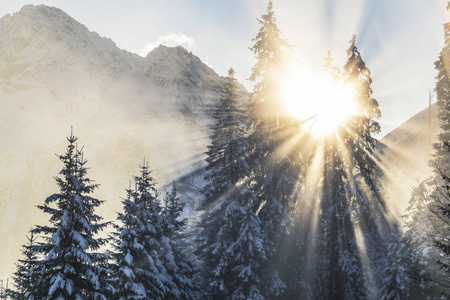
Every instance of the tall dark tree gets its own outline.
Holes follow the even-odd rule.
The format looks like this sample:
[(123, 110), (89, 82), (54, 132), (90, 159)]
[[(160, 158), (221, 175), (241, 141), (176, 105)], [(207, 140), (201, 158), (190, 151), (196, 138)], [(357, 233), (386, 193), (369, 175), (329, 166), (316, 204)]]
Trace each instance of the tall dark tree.
[(185, 206), (180, 201), (176, 184), (174, 182), (171, 191), (167, 192), (164, 201), (164, 206), (162, 211), (163, 229), (162, 247), (163, 247), (162, 259), (169, 278), (169, 289), (166, 295), (166, 299), (195, 299), (195, 294), (198, 289), (193, 281), (196, 270), (191, 258), (186, 251), (187, 247), (185, 229), (186, 219), (181, 216)]
[(370, 70), (366, 66), (356, 46), (356, 35), (354, 35), (350, 41), (350, 46), (347, 51), (348, 59), (344, 67), (344, 79), (346, 83), (352, 86), (355, 93), (355, 100), (357, 108), (357, 114), (349, 125), (348, 134), (345, 139), (346, 145), (349, 149), (353, 149), (352, 158), (352, 165), (358, 169), (359, 173), (363, 175), (373, 191), (377, 186), (376, 179), (378, 174), (374, 174), (378, 171), (374, 160), (373, 151), (377, 141), (372, 135), (380, 132), (380, 124), (375, 120), (381, 117), (381, 113), (376, 100), (372, 96), (371, 82), (372, 83)]
[(435, 63), (435, 68), (438, 72), (436, 79), (436, 85), (435, 90), (437, 101), (438, 111), (437, 116), (439, 123), (440, 130), (438, 136), (438, 142), (433, 145), (435, 152), (434, 157), (431, 164), (432, 169), (436, 172), (449, 168), (450, 164), (449, 159), (448, 149), (446, 145), (450, 140), (450, 82), (448, 70), (450, 62), (450, 23), (446, 23), (444, 26), (444, 32), (445, 44), (439, 56), (439, 58)]
[(334, 135), (326, 141), (322, 190), (317, 246), (319, 250), (317, 280), (315, 284), (316, 294), (323, 298), (336, 299), (360, 299), (381, 297), (379, 293), (386, 268), (387, 244), (384, 237), (392, 231), (386, 216), (386, 212), (380, 189), (379, 171), (373, 153), (377, 140), (371, 135), (378, 132), (380, 128), (376, 120), (381, 114), (376, 100), (372, 98), (370, 70), (366, 66), (355, 44), (357, 38), (353, 35), (347, 52), (348, 59), (341, 74), (342, 81), (354, 89), (354, 101), (359, 110), (347, 123), (340, 126)]
[(387, 260), (388, 262), (384, 271), (384, 276), (381, 287), (380, 294), (382, 300), (395, 300), (410, 299), (410, 292), (411, 280), (408, 273), (409, 261), (409, 255), (407, 247), (407, 243), (402, 239), (404, 239), (400, 233), (400, 229), (397, 223), (392, 226), (392, 231), (388, 239), (388, 247)]
[(430, 235), (430, 230), (433, 226), (432, 218), (430, 218), (431, 213), (429, 207), (432, 201), (430, 196), (430, 192), (433, 188), (433, 178), (431, 177), (419, 183), (413, 190), (406, 213), (403, 217), (405, 219), (404, 224), (405, 232), (404, 243), (407, 249), (408, 255), (408, 262), (407, 275), (410, 279), (410, 293), (413, 297), (430, 298), (435, 293), (436, 283), (433, 277), (441, 274), (433, 259), (433, 254), (430, 250), (430, 244), (432, 244), (432, 235)]
[(298, 173), (297, 166), (285, 148), (290, 136), (291, 119), (286, 117), (283, 108), (281, 99), (283, 78), (289, 69), (291, 47), (285, 39), (281, 38), (281, 33), (276, 22), (272, 1), (268, 2), (267, 13), (257, 20), (261, 26), (257, 35), (254, 40), (255, 44), (250, 48), (257, 60), (249, 79), (255, 83), (249, 106), (249, 127), (251, 132), (248, 140), (251, 147), (251, 181), (248, 183), (256, 198), (254, 208), (262, 222), (263, 236), (268, 262), (265, 266), (264, 293), (265, 297), (275, 297), (281, 295), (286, 286), (280, 278), (277, 268), (277, 245), (280, 245), (280, 241), (289, 231), (289, 210), (295, 200), (295, 190), (298, 185), (297, 179)]
[(251, 192), (246, 189), (246, 182), (249, 171), (247, 160), (248, 146), (243, 128), (245, 121), (245, 113), (240, 102), (240, 97), (237, 91), (237, 83), (234, 77), (234, 71), (230, 69), (219, 103), (214, 113), (216, 122), (212, 129), (211, 143), (208, 147), (207, 158), (207, 171), (205, 178), (208, 183), (204, 190), (203, 216), (200, 224), (201, 230), (199, 234), (199, 255), (203, 262), (202, 275), (205, 281), (204, 288), (204, 298), (211, 299), (262, 299), (262, 282), (260, 278), (263, 266), (266, 258), (261, 241), (261, 227), (258, 216), (252, 211), (253, 198)]
[(38, 268), (39, 258), (34, 248), (36, 244), (36, 239), (35, 235), (31, 231), (30, 236), (26, 236), (28, 243), (22, 246), (22, 251), (23, 259), (20, 259), (16, 265), (17, 269), (13, 276), (14, 286), (15, 288), (7, 292), (12, 299), (28, 299), (32, 300), (37, 298), (34, 297), (35, 294), (39, 294), (39, 290), (41, 289), (40, 280), (40, 271)]
[[(261, 223), (259, 218), (253, 211), (251, 206), (244, 205), (245, 208), (241, 211), (239, 222), (240, 226), (235, 243), (229, 248), (232, 270), (235, 276), (234, 289), (231, 295), (231, 299), (250, 299), (261, 300), (265, 299), (263, 292), (263, 288), (262, 273), (264, 270), (263, 266), (268, 261), (265, 253), (263, 237), (261, 230)], [(250, 191), (244, 191), (242, 195), (237, 196), (242, 199), (249, 197)]]
[(241, 102), (241, 96), (238, 92), (238, 84), (236, 79), (234, 70), (230, 68), (226, 82), (221, 92), (221, 99), (213, 114), (216, 123), (212, 126), (211, 143), (208, 147), (207, 156), (206, 160), (207, 164), (205, 178), (207, 184), (203, 191), (204, 197), (202, 204), (202, 208), (207, 208), (215, 205), (218, 200), (222, 197), (245, 176), (249, 174), (248, 158), (247, 160), (249, 146), (245, 138), (245, 131), (242, 125), (246, 123), (246, 113)]
[[(434, 189), (430, 197), (433, 201), (429, 206), (432, 213), (432, 218), (434, 233), (433, 239), (435, 245), (440, 251), (440, 257), (437, 261), (446, 272), (446, 273), (450, 273), (450, 243), (449, 239), (450, 235), (450, 175), (449, 168), (440, 166), (436, 167), (439, 173), (436, 174)], [(449, 142), (442, 142), (447, 148), (448, 156), (450, 161), (450, 146)]]
[(124, 213), (119, 213), (117, 218), (121, 225), (115, 224), (114, 240), (114, 252), (110, 254), (114, 260), (114, 272), (116, 295), (117, 299), (165, 299), (169, 290), (168, 284), (169, 280), (163, 261), (161, 239), (163, 235), (163, 221), (161, 217), (162, 208), (159, 202), (154, 180), (148, 166), (145, 162), (141, 167), (141, 175), (134, 178), (135, 184), (135, 190), (130, 187), (127, 191), (127, 196), (123, 201)]
[(40, 225), (32, 230), (33, 234), (39, 235), (43, 240), (36, 245), (35, 249), (44, 259), (39, 261), (38, 268), (42, 290), (32, 296), (36, 299), (107, 299), (108, 291), (110, 287), (107, 281), (108, 268), (106, 266), (107, 257), (104, 253), (98, 252), (107, 240), (96, 236), (109, 224), (101, 222), (102, 218), (95, 213), (95, 209), (105, 202), (90, 196), (98, 186), (87, 177), (86, 161), (83, 156), (83, 151), (76, 147), (77, 137), (72, 135), (67, 138), (69, 144), (65, 154), (58, 157), (64, 164), (59, 176), (55, 178), (60, 191), (48, 197), (43, 204), (37, 207), (50, 216), (50, 225)]
[[(446, 295), (450, 295), (448, 276), (450, 273), (450, 81), (448, 72), (450, 61), (450, 23), (444, 24), (445, 34), (445, 44), (435, 65), (435, 67), (438, 72), (435, 91), (437, 96), (438, 116), (440, 131), (437, 137), (437, 142), (433, 145), (435, 152), (434, 156), (430, 163), (433, 170), (434, 180), (430, 197), (432, 200), (429, 206), (431, 213), (433, 241), (436, 250), (435, 259), (445, 273), (444, 277), (438, 279)], [(450, 2), (447, 7), (450, 8)]]
[[(438, 112), (437, 116), (440, 130), (437, 136), (437, 142), (433, 144), (434, 154), (430, 162), (430, 166), (433, 172), (431, 177), (418, 185), (413, 192), (407, 212), (406, 232), (411, 249), (411, 261), (414, 268), (413, 271), (418, 269), (422, 272), (414, 272), (414, 285), (421, 288), (416, 292), (422, 296), (432, 293), (436, 284), (440, 284), (445, 295), (450, 296), (448, 277), (450, 270), (450, 245), (449, 241), (450, 231), (450, 172), (450, 149), (449, 145), (450, 137), (450, 82), (448, 72), (448, 66), (450, 59), (450, 23), (445, 23), (444, 29), (445, 44), (435, 65), (437, 71), (435, 92), (436, 92)], [(430, 252), (430, 245), (434, 246)]]

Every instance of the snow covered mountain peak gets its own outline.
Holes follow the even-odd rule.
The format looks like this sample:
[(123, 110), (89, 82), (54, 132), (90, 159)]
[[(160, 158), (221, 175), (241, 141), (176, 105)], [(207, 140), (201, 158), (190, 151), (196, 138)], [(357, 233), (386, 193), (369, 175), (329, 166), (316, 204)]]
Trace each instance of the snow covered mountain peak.
[(13, 17), (21, 17), (28, 20), (33, 21), (36, 27), (45, 23), (52, 23), (55, 25), (64, 25), (64, 23), (72, 23), (76, 24), (85, 28), (84, 26), (72, 18), (62, 10), (58, 8), (44, 5), (33, 5), (29, 4), (22, 7), (20, 11), (13, 14)]
[(145, 58), (118, 48), (114, 42), (91, 31), (60, 9), (43, 5), (27, 5), (18, 12), (0, 19), (0, 135), (0, 168), (5, 171), (0, 174), (0, 197), (4, 202), (4, 209), (0, 211), (0, 238), (8, 247), (0, 258), (0, 278), (5, 278), (12, 272), (22, 239), (31, 225), (44, 222), (43, 217), (30, 208), (42, 203), (46, 196), (56, 191), (52, 176), (57, 175), (60, 169), (59, 162), (53, 154), (64, 150), (65, 137), (73, 126), (81, 144), (86, 147), (91, 177), (103, 186), (98, 192), (98, 198), (107, 200), (103, 214), (109, 219), (121, 208), (120, 198), (132, 175), (136, 175), (142, 157), (146, 157), (159, 183), (163, 185), (202, 166), (204, 152), (208, 143), (209, 128), (212, 123), (211, 110), (217, 104), (225, 80), (192, 53), (181, 47), (158, 47), (148, 54)]
[[(122, 73), (131, 68), (138, 65), (138, 55), (119, 49), (113, 41), (107, 38), (100, 37), (97, 33), (89, 31), (87, 27), (81, 24), (60, 9), (43, 5), (26, 5), (18, 12), (12, 15), (7, 15), (0, 19), (0, 58), (4, 65), (0, 70), (1, 75), (9, 78), (21, 74), (25, 71), (35, 74), (34, 78), (49, 76), (57, 71), (66, 71), (69, 65), (74, 65), (81, 69), (92, 69), (92, 74), (101, 69), (100, 73), (104, 73), (103, 77), (119, 78)], [(104, 84), (112, 84), (107, 79)], [(34, 86), (29, 82), (25, 84)]]
[[(168, 90), (165, 92), (176, 98), (176, 102), (180, 104), (179, 110), (185, 115), (196, 116), (200, 106), (202, 111), (213, 103), (223, 83), (223, 79), (212, 69), (205, 64), (196, 56), (182, 47), (159, 46), (148, 54), (145, 58), (118, 48), (112, 40), (99, 36), (58, 8), (41, 5), (27, 5), (18, 12), (0, 19), (0, 60), (4, 63), (0, 68), (0, 77), (12, 82), (7, 89), (12, 92), (41, 87), (43, 82), (47, 85), (49, 77), (59, 80), (63, 76), (68, 76), (66, 82), (70, 83), (69, 87), (56, 93), (61, 99), (68, 89), (72, 95), (84, 86), (100, 87), (104, 88), (112, 85), (122, 78), (145, 78), (153, 84)], [(6, 83), (0, 81), (0, 86)]]
[(164, 45), (160, 45), (152, 50), (145, 58), (147, 62), (151, 64), (165, 62), (166, 64), (169, 63), (175, 66), (183, 66), (185, 69), (189, 66), (197, 67), (198, 65), (202, 70), (215, 72), (211, 68), (207, 67), (200, 59), (191, 52), (182, 47), (183, 46), (169, 47)]
[(71, 47), (75, 46), (79, 42), (88, 40), (92, 41), (97, 40), (102, 40), (111, 47), (116, 45), (110, 39), (102, 38), (96, 33), (91, 32), (83, 25), (58, 8), (41, 5), (34, 6), (32, 5), (26, 5), (20, 11), (13, 14), (4, 16), (0, 21), (0, 29), (3, 34), (13, 39), (12, 42), (15, 43), (22, 40), (22, 43), (16, 46), (26, 46), (28, 42), (32, 42), (42, 47), (50, 40), (63, 41), (67, 42)]
[(164, 85), (166, 80), (169, 79), (178, 81), (182, 86), (198, 86), (204, 89), (218, 84), (219, 82), (208, 80), (213, 78), (217, 78), (215, 71), (202, 62), (199, 58), (181, 46), (171, 47), (160, 45), (149, 53), (146, 57), (146, 65), (147, 63), (146, 75), (153, 78), (157, 82), (162, 85)]
[(169, 53), (183, 58), (187, 58), (188, 56), (192, 56), (192, 53), (187, 51), (184, 47), (180, 46), (170, 47), (160, 44), (159, 46), (155, 48), (151, 51), (149, 53), (146, 57), (147, 58), (157, 57), (163, 55), (163, 56)]

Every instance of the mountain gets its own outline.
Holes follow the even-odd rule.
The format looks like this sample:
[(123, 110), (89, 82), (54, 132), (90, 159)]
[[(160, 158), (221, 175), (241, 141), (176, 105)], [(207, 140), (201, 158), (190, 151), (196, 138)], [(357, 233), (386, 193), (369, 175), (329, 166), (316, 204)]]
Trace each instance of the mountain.
[(65, 137), (70, 135), (72, 126), (75, 135), (79, 137), (79, 147), (85, 146), (85, 156), (88, 161), (89, 177), (101, 185), (94, 196), (107, 201), (98, 213), (108, 220), (116, 219), (115, 212), (121, 210), (121, 199), (133, 175), (138, 175), (138, 165), (146, 158), (159, 184), (163, 185), (202, 166), (212, 120), (210, 112), (217, 102), (225, 80), (193, 54), (183, 48), (159, 46), (144, 57), (119, 49), (112, 40), (99, 36), (59, 9), (42, 5), (37, 6), (27, 5), (15, 14), (2, 17), (0, 23), (0, 167), (0, 238), (2, 246), (0, 253), (0, 279), (5, 279), (12, 273), (27, 232), (33, 225), (46, 223), (47, 219), (34, 206), (43, 203), (46, 197), (58, 191), (53, 177), (61, 170), (62, 164), (54, 154), (63, 154), (67, 143)]
[(408, 205), (411, 193), (413, 187), (417, 186), (418, 182), (422, 181), (432, 174), (428, 166), (428, 162), (431, 157), (432, 149), (432, 143), (436, 142), (436, 136), (439, 129), (437, 117), (437, 107), (434, 103), (431, 107), (431, 111), (427, 108), (418, 113), (381, 139), (377, 145), (376, 152), (379, 158), (380, 165), (385, 174), (384, 181), (384, 187), (388, 206), (389, 206), (396, 216), (400, 217), (404, 212)]

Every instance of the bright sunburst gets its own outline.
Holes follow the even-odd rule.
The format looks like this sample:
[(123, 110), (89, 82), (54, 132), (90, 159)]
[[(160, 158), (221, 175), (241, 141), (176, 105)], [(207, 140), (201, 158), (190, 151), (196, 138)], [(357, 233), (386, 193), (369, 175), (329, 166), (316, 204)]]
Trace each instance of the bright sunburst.
[(306, 124), (310, 129), (313, 135), (317, 137), (328, 135), (333, 133), (338, 127), (346, 122), (349, 118), (357, 113), (357, 108), (354, 99), (354, 93), (352, 88), (339, 81), (333, 80), (331, 75), (325, 74), (318, 74), (300, 69), (291, 73), (284, 82), (282, 92), (282, 98), (286, 109), (288, 113), (301, 120), (307, 120)]

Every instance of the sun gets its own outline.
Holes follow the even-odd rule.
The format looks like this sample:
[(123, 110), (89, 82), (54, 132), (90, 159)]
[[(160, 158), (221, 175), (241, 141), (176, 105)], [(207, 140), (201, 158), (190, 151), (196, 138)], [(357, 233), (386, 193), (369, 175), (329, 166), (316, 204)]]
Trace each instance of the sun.
[(287, 76), (283, 82), (282, 93), (281, 97), (287, 113), (305, 122), (306, 125), (314, 136), (318, 137), (325, 136), (332, 134), (341, 126), (353, 116), (357, 114), (357, 107), (354, 97), (354, 89), (337, 80), (333, 80), (332, 76), (328, 74), (318, 74), (300, 68)]

